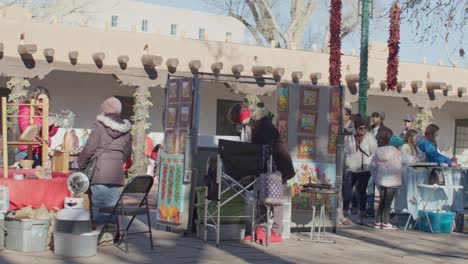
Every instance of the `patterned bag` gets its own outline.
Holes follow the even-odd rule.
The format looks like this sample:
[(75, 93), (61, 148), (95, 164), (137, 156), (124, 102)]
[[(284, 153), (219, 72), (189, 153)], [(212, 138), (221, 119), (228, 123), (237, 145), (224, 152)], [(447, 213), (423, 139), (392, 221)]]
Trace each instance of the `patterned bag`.
[(276, 171), (277, 172), (261, 174), (259, 181), (259, 198), (261, 202), (265, 205), (270, 206), (280, 206), (283, 204), (282, 200), (283, 196), (282, 181), (282, 176), (280, 172)]

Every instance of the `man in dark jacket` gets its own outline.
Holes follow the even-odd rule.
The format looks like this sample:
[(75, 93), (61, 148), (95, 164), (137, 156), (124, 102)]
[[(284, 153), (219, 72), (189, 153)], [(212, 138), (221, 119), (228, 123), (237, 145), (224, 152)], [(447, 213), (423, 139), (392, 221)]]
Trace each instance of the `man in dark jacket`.
[(374, 112), (372, 115), (372, 121), (373, 125), (371, 127), (371, 131), (375, 137), (377, 141), (378, 147), (386, 146), (385, 145), (385, 143), (390, 141), (390, 139), (393, 135), (393, 133), (391, 129), (387, 127), (383, 124), (383, 120), (385, 119), (385, 113), (383, 112)]
[(124, 162), (129, 159), (132, 152), (132, 138), (130, 134), (131, 124), (128, 120), (123, 120), (120, 116), (122, 106), (120, 101), (116, 97), (111, 97), (103, 102), (101, 106), (101, 110), (93, 129), (77, 161), (80, 168), (84, 168), (93, 158), (97, 159), (94, 173), (91, 182), (91, 198), (93, 218), (94, 225), (98, 226), (103, 225), (107, 215), (99, 214), (99, 208), (104, 207), (114, 206), (119, 198), (121, 192), (121, 188), (125, 183), (123, 167)]

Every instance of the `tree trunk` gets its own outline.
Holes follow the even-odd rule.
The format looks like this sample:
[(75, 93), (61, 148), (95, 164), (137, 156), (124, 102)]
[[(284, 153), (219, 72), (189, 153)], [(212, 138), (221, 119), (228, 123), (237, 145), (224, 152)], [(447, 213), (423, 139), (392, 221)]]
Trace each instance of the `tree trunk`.
[(141, 86), (136, 89), (134, 96), (135, 100), (134, 111), (134, 116), (131, 118), (134, 122), (132, 129), (133, 141), (133, 163), (130, 172), (130, 176), (142, 175), (146, 175), (147, 169), (148, 160), (145, 154), (145, 142), (146, 130), (150, 127), (146, 120), (149, 116), (148, 111), (149, 106), (151, 106), (151, 102), (149, 101), (150, 93), (148, 87)]

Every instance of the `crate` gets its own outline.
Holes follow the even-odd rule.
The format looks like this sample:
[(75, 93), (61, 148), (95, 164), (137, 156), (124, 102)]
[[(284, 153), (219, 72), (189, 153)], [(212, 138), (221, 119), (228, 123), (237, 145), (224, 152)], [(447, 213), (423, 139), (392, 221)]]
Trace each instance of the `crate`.
[(9, 205), (9, 192), (7, 187), (5, 186), (0, 185), (0, 215), (1, 213), (5, 213), (8, 211)]
[[(451, 234), (452, 230), (455, 214), (454, 212), (445, 212), (431, 211), (427, 211), (430, 222), (432, 227), (433, 233)], [(418, 211), (419, 218), (418, 225), (418, 229), (425, 232), (431, 232), (431, 230), (424, 211)]]
[(7, 235), (5, 239), (5, 247), (11, 250), (23, 252), (41, 252), (46, 250), (46, 243), (50, 224), (50, 220), (20, 219), (22, 220), (11, 219), (7, 218), (5, 222), (5, 226), (7, 230)]

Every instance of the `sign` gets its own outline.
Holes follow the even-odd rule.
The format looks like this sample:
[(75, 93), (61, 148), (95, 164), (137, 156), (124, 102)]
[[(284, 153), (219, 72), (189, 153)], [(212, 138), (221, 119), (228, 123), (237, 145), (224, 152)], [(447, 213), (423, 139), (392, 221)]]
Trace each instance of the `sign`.
[(185, 190), (186, 186), (184, 183), (184, 155), (178, 154), (162, 154), (160, 166), (160, 175), (158, 197), (158, 207), (157, 220), (178, 225), (183, 224), (183, 215), (185, 208), (185, 204), (188, 200), (188, 197), (185, 197)]

